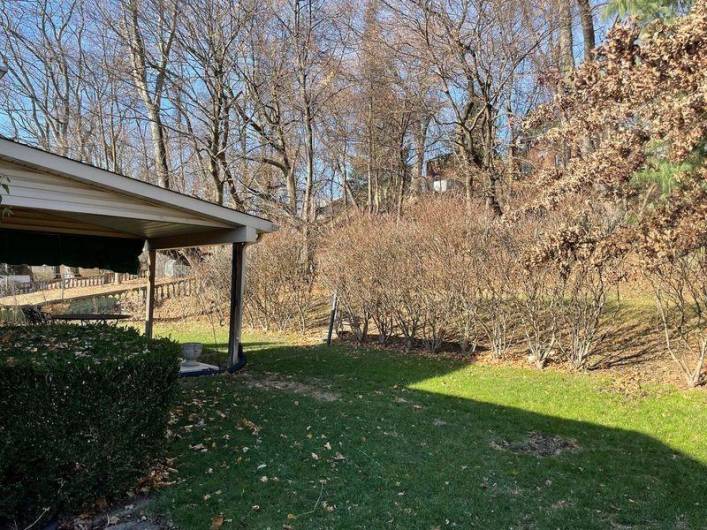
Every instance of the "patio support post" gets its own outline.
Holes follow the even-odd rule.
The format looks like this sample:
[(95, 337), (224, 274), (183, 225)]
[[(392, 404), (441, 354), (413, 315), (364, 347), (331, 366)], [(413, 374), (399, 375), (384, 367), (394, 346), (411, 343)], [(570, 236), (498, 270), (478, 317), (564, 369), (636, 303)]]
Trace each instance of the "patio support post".
[(145, 334), (146, 338), (152, 338), (155, 295), (155, 279), (156, 257), (156, 250), (150, 248), (148, 251), (148, 262), (147, 281), (145, 301), (146, 303)]
[(245, 244), (241, 243), (232, 243), (232, 273), (231, 282), (230, 305), (229, 333), (228, 344), (228, 371), (233, 372), (240, 368), (244, 362), (242, 347), (240, 341), (242, 317), (243, 295), (245, 275)]

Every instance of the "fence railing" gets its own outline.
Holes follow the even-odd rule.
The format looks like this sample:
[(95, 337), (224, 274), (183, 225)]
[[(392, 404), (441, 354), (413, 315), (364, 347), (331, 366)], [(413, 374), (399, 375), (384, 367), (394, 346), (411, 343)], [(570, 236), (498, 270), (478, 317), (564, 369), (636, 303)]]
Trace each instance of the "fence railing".
[[(92, 299), (97, 301), (110, 298), (118, 301), (129, 300), (146, 302), (147, 288), (145, 282), (133, 283), (134, 282), (116, 283), (109, 282), (105, 284), (96, 284), (101, 288), (94, 290), (78, 291), (74, 289), (68, 289), (59, 293), (48, 291), (44, 300), (24, 302), (18, 298), (18, 293), (7, 295), (14, 298), (16, 306), (31, 305), (46, 305)], [(159, 280), (155, 287), (155, 301), (160, 302), (168, 299), (198, 295), (200, 291), (199, 284), (193, 276), (189, 277), (165, 278)]]
[(134, 280), (146, 277), (146, 272), (142, 271), (136, 275), (124, 273), (117, 273), (109, 272), (94, 276), (63, 278), (39, 281), (33, 281), (22, 283), (10, 282), (6, 280), (0, 280), (0, 295), (27, 294), (40, 291), (84, 287), (99, 286), (111, 284), (119, 284), (125, 281)]
[[(191, 277), (178, 279), (155, 285), (154, 292), (156, 302), (182, 296), (189, 296), (198, 294), (198, 287), (195, 278)], [(118, 298), (130, 296), (138, 289), (144, 303), (147, 298), (147, 286), (141, 286), (134, 289), (124, 291), (117, 294)]]

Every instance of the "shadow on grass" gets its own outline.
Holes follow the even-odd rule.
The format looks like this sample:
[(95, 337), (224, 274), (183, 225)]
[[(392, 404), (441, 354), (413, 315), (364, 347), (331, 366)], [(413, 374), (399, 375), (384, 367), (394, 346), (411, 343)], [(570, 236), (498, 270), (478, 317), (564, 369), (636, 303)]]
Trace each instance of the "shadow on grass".
[[(707, 465), (634, 429), (650, 431), (658, 424), (682, 441), (695, 436), (694, 443), (683, 443), (701, 457), (700, 425), (688, 421), (705, 417), (696, 401), (694, 411), (679, 399), (661, 405), (628, 405), (600, 393), (586, 394), (585, 381), (556, 374), (529, 373), (385, 353), (321, 347), (287, 347), (260, 343), (250, 349), (247, 376), (205, 378), (186, 382), (184, 391), (210, 397), (227, 418), (210, 417), (204, 431), (186, 430), (173, 449), (182, 482), (164, 491), (159, 501), (180, 528), (208, 528), (212, 515), (223, 514), (227, 522), (224, 528), (257, 528), (289, 526), (299, 528), (578, 528), (704, 528), (707, 512)], [(259, 377), (277, 377), (323, 386), (341, 396), (335, 402), (326, 402), (284, 391), (253, 387), (246, 382)], [(255, 434), (239, 425), (236, 418), (245, 418), (259, 427)], [(207, 453), (195, 453), (189, 448), (200, 442), (210, 447)], [(196, 413), (185, 400), (183, 419)], [(600, 425), (609, 422), (606, 416), (627, 429)], [(264, 482), (262, 476), (278, 477)]]

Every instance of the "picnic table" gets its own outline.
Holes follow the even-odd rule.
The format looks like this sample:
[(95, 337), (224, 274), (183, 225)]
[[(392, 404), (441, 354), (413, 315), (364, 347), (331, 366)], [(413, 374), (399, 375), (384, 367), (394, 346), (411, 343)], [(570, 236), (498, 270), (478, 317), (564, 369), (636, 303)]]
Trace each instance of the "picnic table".
[(89, 322), (100, 322), (117, 321), (131, 318), (131, 315), (121, 314), (110, 314), (88, 313), (74, 313), (72, 314), (56, 314), (49, 317), (51, 321), (78, 321), (82, 324), (85, 324)]

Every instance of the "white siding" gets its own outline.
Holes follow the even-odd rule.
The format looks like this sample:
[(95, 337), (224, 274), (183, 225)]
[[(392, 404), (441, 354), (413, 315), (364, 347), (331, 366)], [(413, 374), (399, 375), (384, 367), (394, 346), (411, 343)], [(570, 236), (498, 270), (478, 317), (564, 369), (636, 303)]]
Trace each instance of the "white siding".
[(9, 178), (9, 194), (3, 193), (3, 205), (40, 209), (46, 211), (93, 214), (137, 220), (147, 220), (165, 223), (180, 223), (210, 227), (226, 228), (231, 225), (210, 219), (205, 219), (180, 210), (167, 208), (163, 205), (157, 205), (130, 195), (126, 195), (81, 183), (63, 176), (57, 176), (50, 173), (32, 170), (0, 159), (0, 174)]

